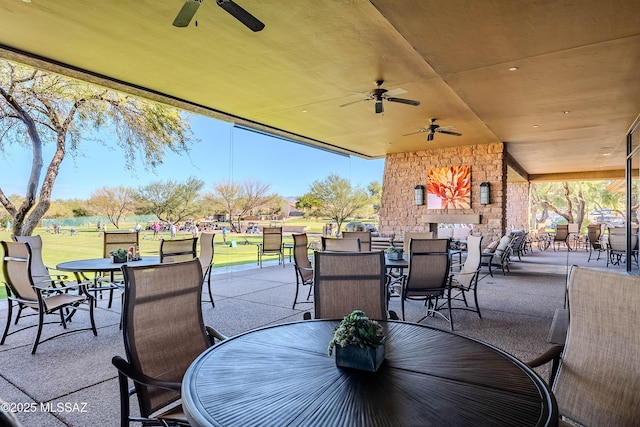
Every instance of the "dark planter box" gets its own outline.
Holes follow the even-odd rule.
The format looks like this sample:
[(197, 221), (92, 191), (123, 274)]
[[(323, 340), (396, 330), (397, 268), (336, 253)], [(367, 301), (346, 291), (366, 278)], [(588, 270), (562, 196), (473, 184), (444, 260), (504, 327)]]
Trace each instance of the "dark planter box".
[(336, 366), (374, 372), (377, 371), (384, 359), (385, 353), (385, 347), (383, 343), (375, 348), (362, 348), (358, 346), (352, 346), (342, 347), (338, 345), (335, 346)]
[(126, 256), (124, 257), (118, 257), (112, 256), (112, 262), (115, 263), (123, 263), (127, 262), (127, 260)]
[(388, 259), (391, 260), (401, 260), (403, 257), (403, 251), (398, 251), (400, 252), (390, 252), (386, 254)]

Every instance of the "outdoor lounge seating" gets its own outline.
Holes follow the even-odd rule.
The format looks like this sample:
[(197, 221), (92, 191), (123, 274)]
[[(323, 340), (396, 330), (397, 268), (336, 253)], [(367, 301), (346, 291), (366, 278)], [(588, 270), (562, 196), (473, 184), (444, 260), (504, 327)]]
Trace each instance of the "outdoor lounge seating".
[(209, 297), (212, 307), (215, 307), (215, 305), (211, 288), (211, 279), (213, 267), (214, 249), (214, 241), (215, 233), (203, 232), (200, 235), (200, 249), (199, 258), (203, 273), (203, 283), (205, 280), (207, 284)]
[[(118, 370), (121, 410), (121, 427), (129, 426), (129, 422), (142, 422), (151, 425), (189, 425), (179, 403), (182, 378), (190, 364), (217, 339), (226, 338), (214, 330), (204, 325), (201, 302), (203, 277), (200, 262), (193, 258), (191, 261), (164, 264), (148, 267), (134, 267), (124, 266), (125, 286), (123, 317), (123, 332), (126, 357), (114, 356), (112, 362)], [(134, 393), (137, 398), (141, 417), (132, 416), (130, 408), (130, 397)], [(133, 380), (133, 389), (129, 384), (129, 380)]]
[(197, 257), (197, 238), (188, 238), (186, 239), (167, 240), (162, 239), (160, 243), (160, 264), (188, 261)]
[(329, 251), (332, 252), (361, 252), (361, 244), (359, 238), (352, 238), (346, 239), (342, 238), (324, 237), (324, 235), (321, 239), (322, 245), (322, 251), (325, 252)]
[(509, 271), (509, 267), (511, 252), (512, 250), (510, 244), (512, 237), (513, 236), (510, 234), (503, 235), (494, 250), (491, 250), (489, 245), (481, 255), (481, 266), (487, 266), (489, 270), (490, 275), (493, 276), (493, 267), (500, 267), (504, 275)]
[(602, 252), (606, 250), (606, 246), (602, 240), (602, 228), (603, 228), (601, 224), (590, 224), (587, 226), (588, 234), (588, 244), (589, 254), (588, 261), (590, 261), (594, 251), (598, 252), (597, 259), (598, 261)]
[[(439, 315), (449, 322), (451, 330), (453, 330), (453, 322), (451, 314), (451, 301), (449, 239), (418, 239), (412, 238), (410, 243), (409, 272), (403, 286), (401, 298), (401, 308), (402, 320), (405, 321), (405, 300), (422, 300), (427, 308), (427, 314), (416, 323), (420, 322), (428, 316)], [(440, 298), (446, 298), (449, 317), (445, 316), (438, 310), (442, 307), (438, 304)]]
[[(134, 245), (139, 247), (139, 232), (103, 232), (103, 258), (109, 258), (111, 251), (118, 249), (127, 249)], [(94, 285), (89, 288), (89, 291), (95, 293), (97, 298), (104, 291), (109, 291), (109, 303), (108, 307), (111, 307), (114, 291), (122, 288), (122, 277), (120, 273), (97, 273), (94, 279)]]
[[(481, 248), (482, 236), (469, 235), (467, 238), (467, 257), (460, 271), (452, 274), (451, 281), (452, 300), (459, 300), (463, 302), (466, 307), (453, 307), (451, 308), (466, 310), (476, 312), (480, 318), (482, 317), (480, 311), (477, 294), (477, 287), (481, 265)], [(468, 293), (473, 293), (473, 296), (475, 308), (469, 306), (466, 295)]]
[[(574, 266), (571, 271), (568, 288), (569, 310), (569, 325), (564, 346), (555, 346), (538, 358), (528, 363), (532, 368), (553, 361), (550, 383), (558, 404), (559, 414), (580, 425), (589, 426), (640, 426), (640, 406), (637, 401), (640, 390), (640, 337), (636, 326), (640, 323), (640, 277), (608, 271)], [(562, 422), (561, 425), (576, 425)]]
[(342, 231), (342, 239), (356, 238), (360, 238), (360, 245), (361, 251), (367, 252), (371, 250), (371, 231)]
[(43, 242), (40, 235), (34, 235), (32, 236), (15, 236), (13, 237), (16, 242), (27, 243), (31, 250), (31, 262), (30, 269), (33, 281), (35, 284), (39, 284), (46, 281), (50, 286), (55, 286), (63, 280), (67, 278), (67, 276), (63, 274), (50, 274), (50, 268), (44, 264), (42, 253)]
[(284, 256), (282, 236), (282, 227), (263, 227), (262, 243), (258, 244), (258, 264), (262, 269), (263, 263), (263, 257), (266, 255), (277, 255), (279, 264), (281, 264), (284, 268)]
[(309, 288), (305, 302), (309, 302), (310, 295), (313, 289), (313, 280), (314, 274), (312, 265), (309, 259), (308, 250), (308, 241), (306, 233), (304, 234), (292, 234), (293, 240), (294, 241), (293, 245), (294, 264), (296, 276), (296, 288), (292, 308), (294, 310), (298, 300), (299, 291), (307, 285)]
[[(625, 257), (627, 248), (626, 231), (626, 227), (608, 227), (607, 258), (607, 268), (610, 264), (615, 265), (620, 265), (623, 261), (623, 257)], [(631, 238), (632, 258), (637, 262), (638, 247), (637, 249), (638, 241), (637, 227), (636, 229), (632, 229)]]
[[(341, 319), (357, 309), (362, 311), (370, 318), (380, 320), (387, 319), (387, 295), (384, 253), (380, 251), (359, 253), (315, 252), (314, 281), (314, 311), (316, 319)], [(395, 313), (391, 317), (396, 318)]]
[[(3, 264), (3, 271), (6, 282), (7, 300), (8, 308), (6, 324), (0, 344), (3, 344), (8, 336), (32, 327), (38, 327), (30, 353), (35, 354), (40, 343), (65, 334), (77, 332), (81, 330), (92, 330), (93, 334), (97, 335), (94, 319), (93, 298), (86, 290), (86, 283), (68, 282), (70, 283), (57, 282), (54, 288), (50, 282), (34, 283), (31, 268), (32, 250), (26, 242), (1, 242), (4, 251)], [(89, 312), (90, 328), (80, 329), (67, 329), (67, 324), (82, 305)], [(14, 324), (17, 325), (24, 311), (33, 313), (27, 315), (38, 315), (38, 323), (29, 325), (9, 333), (14, 305), (18, 308)], [(64, 331), (42, 340), (40, 340), (44, 324), (51, 324), (62, 325)], [(58, 317), (56, 321), (45, 322), (45, 315), (54, 315)]]
[(555, 233), (553, 237), (552, 243), (554, 251), (559, 249), (560, 245), (564, 244), (567, 250), (571, 250), (569, 243), (569, 224), (557, 224)]

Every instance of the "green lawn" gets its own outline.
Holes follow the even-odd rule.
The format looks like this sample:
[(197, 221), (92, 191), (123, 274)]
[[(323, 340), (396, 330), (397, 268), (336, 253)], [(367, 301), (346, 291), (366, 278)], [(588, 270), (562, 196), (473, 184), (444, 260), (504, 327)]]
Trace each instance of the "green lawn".
[[(76, 236), (71, 236), (67, 229), (60, 234), (47, 233), (44, 228), (37, 228), (33, 234), (41, 234), (43, 241), (43, 258), (46, 265), (53, 268), (59, 263), (74, 260), (102, 257), (102, 248), (103, 242), (101, 234), (97, 232), (95, 228), (78, 228)], [(227, 243), (223, 242), (222, 232), (217, 229), (214, 241), (214, 268), (218, 268), (249, 263), (257, 263), (257, 245), (262, 239), (261, 234), (227, 234)], [(158, 256), (160, 240), (153, 240), (153, 233), (149, 231), (143, 231), (140, 235), (140, 251), (142, 256)], [(308, 233), (321, 233), (326, 221), (313, 221), (302, 219), (287, 220), (286, 225), (306, 225)], [(10, 234), (3, 229), (0, 233), (0, 240), (11, 240)], [(4, 286), (0, 286), (0, 299), (4, 299), (6, 295)], [(283, 243), (293, 243), (292, 238), (285, 235)], [(136, 224), (124, 224), (120, 230), (131, 228)], [(161, 238), (170, 238), (169, 233), (160, 233)], [(189, 234), (178, 234), (178, 238), (192, 236)], [(275, 256), (266, 256), (264, 260), (275, 259)], [(4, 275), (0, 270), (0, 281), (4, 281)], [(234, 239), (236, 243), (235, 247), (230, 244)], [(267, 223), (261, 224), (261, 226), (270, 225)], [(287, 250), (284, 256), (288, 256)]]

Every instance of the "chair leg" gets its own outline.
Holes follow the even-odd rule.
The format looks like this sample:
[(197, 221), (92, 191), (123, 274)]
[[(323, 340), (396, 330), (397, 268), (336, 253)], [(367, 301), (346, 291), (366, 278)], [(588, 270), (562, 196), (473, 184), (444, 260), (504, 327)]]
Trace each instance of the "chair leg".
[(33, 343), (32, 348), (31, 354), (35, 354), (39, 343), (39, 340), (41, 335), (44, 319), (44, 310), (40, 309), (38, 313), (38, 324), (36, 336)]
[(212, 267), (209, 267), (207, 278), (208, 287), (208, 291), (211, 304), (214, 309), (215, 307), (215, 305), (212, 292), (211, 285), (211, 271)]
[(299, 280), (296, 273), (296, 286), (294, 299), (292, 307), (292, 309), (295, 309), (295, 306), (297, 302), (299, 290), (300, 285)]
[(479, 318), (482, 318), (480, 311), (479, 304), (478, 306), (477, 288), (477, 282), (474, 287), (474, 297), (475, 305)]
[(12, 301), (8, 298), (7, 297), (8, 306), (7, 315), (7, 319), (6, 324), (2, 338), (0, 342), (0, 345), (3, 345), (8, 334), (9, 329), (11, 321), (13, 305)]

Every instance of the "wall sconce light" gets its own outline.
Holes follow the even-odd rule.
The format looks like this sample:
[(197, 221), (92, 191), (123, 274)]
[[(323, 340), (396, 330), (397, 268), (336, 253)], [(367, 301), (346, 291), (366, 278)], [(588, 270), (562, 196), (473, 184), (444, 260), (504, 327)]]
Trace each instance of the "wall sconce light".
[(480, 185), (480, 204), (482, 205), (486, 205), (490, 204), (490, 183), (488, 182), (482, 182)]
[(415, 205), (420, 206), (424, 204), (424, 186), (420, 185), (416, 185), (414, 191), (415, 201)]

